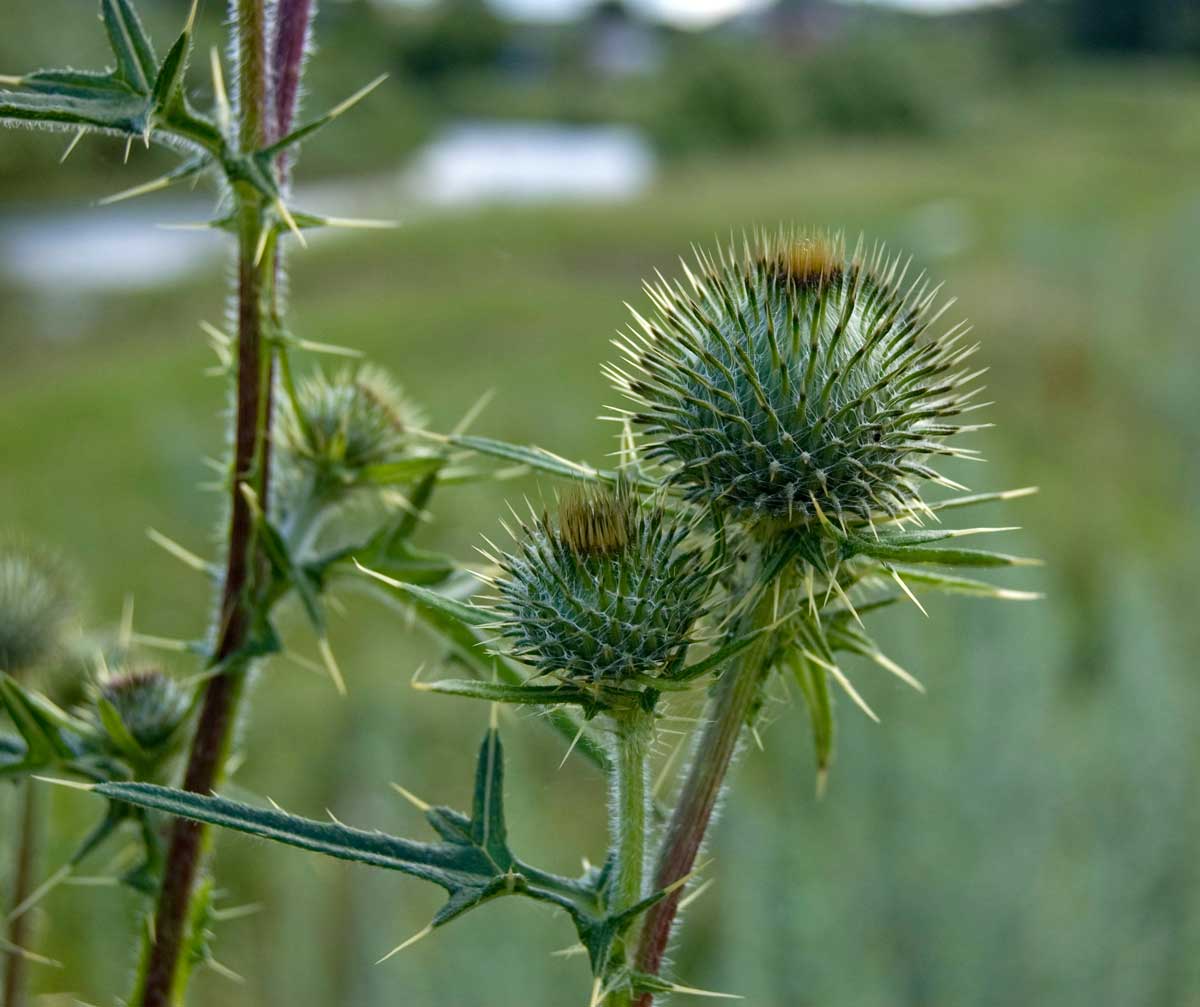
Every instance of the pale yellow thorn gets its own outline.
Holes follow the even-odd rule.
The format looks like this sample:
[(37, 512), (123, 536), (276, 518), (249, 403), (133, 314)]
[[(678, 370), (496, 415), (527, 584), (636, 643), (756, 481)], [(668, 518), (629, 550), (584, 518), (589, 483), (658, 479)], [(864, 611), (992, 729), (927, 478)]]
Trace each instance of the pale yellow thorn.
[(294, 218), (282, 199), (278, 199), (275, 204), (275, 208), (283, 221), (299, 242), (302, 247), (307, 248), (307, 242)]
[(1024, 591), (1002, 588), (995, 588), (993, 592), (992, 596), (1000, 600), (1028, 601), (1041, 600), (1045, 598), (1045, 593)]
[(835, 590), (852, 615), (859, 625), (866, 629), (863, 621), (847, 595), (834, 575), (832, 583)]
[(393, 789), (423, 813), (427, 813), (432, 810), (432, 806), (418, 797), (398, 783), (394, 782), (390, 784)]
[(249, 903), (244, 905), (232, 907), (225, 909), (216, 909), (211, 911), (211, 917), (218, 922), (229, 922), (255, 915), (262, 911), (265, 906), (261, 903)]
[(381, 964), (397, 954), (405, 950), (431, 934), (434, 928), (432, 923), (393, 949), (381, 958), (374, 964), (378, 965)]
[(385, 73), (379, 76), (349, 97), (331, 109), (327, 116), (331, 119), (340, 116), (372, 92), (386, 80), (389, 75)]
[(273, 230), (269, 227), (263, 227), (260, 232), (256, 246), (253, 262), (256, 267), (260, 265), (264, 256)]
[(715, 877), (707, 880), (700, 885), (693, 891), (680, 900), (677, 908), (678, 912), (683, 912), (692, 904), (700, 898), (715, 882)]
[(295, 342), (296, 347), (309, 352), (320, 353), (330, 355), (357, 358), (365, 356), (365, 352), (355, 349), (331, 344), (301, 339)]
[(490, 403), (495, 394), (495, 388), (486, 390), (469, 408), (452, 430), (452, 435), (460, 436), (467, 430)]
[(581, 724), (579, 730), (573, 739), (557, 768), (561, 770), (570, 757), (586, 729), (586, 724)]
[(869, 653), (870, 658), (915, 690), (923, 694), (926, 692), (924, 685), (914, 676), (883, 653), (876, 650)]
[(675, 984), (670, 985), (670, 991), (677, 994), (698, 996), (710, 998), (725, 999), (744, 999), (743, 995), (710, 991)]
[(121, 619), (118, 631), (118, 644), (124, 650), (128, 650), (131, 645), (133, 636), (134, 608), (134, 598), (132, 593), (127, 593), (123, 602)]
[(223, 76), (220, 54), (217, 47), (213, 46), (210, 51), (210, 60), (212, 73), (214, 93), (219, 125), (223, 133), (228, 130), (231, 111)]
[(205, 231), (213, 229), (213, 223), (208, 221), (197, 221), (195, 222), (157, 223), (153, 226), (157, 229), (168, 231)]
[(17, 957), (32, 963), (59, 969), (64, 968), (62, 963), (2, 939), (0, 939), (0, 953)]
[(60, 164), (65, 163), (66, 161), (76, 148), (86, 133), (85, 129), (81, 128), (76, 133), (59, 159)]
[(213, 971), (224, 978), (240, 985), (245, 983), (244, 977), (227, 966), (215, 959), (210, 957), (206, 961), (207, 966)]
[(751, 726), (751, 733), (756, 745), (760, 752), (765, 752), (765, 746), (756, 726)]
[(328, 807), (325, 810), (327, 815), (333, 824), (344, 827), (344, 823), (339, 820)]
[(26, 898), (13, 908), (6, 918), (6, 922), (11, 922), (19, 918), (40, 901), (71, 874), (72, 867), (68, 864), (60, 868), (52, 874)]
[(891, 576), (896, 582), (902, 590), (926, 617), (928, 617), (928, 613), (895, 569), (889, 566), (887, 568)]
[(31, 778), (42, 782), (61, 786), (73, 789), (85, 791), (91, 791), (95, 789), (95, 785), (67, 779), (31, 774)]
[(581, 944), (577, 944), (570, 947), (557, 950), (550, 952), (552, 957), (563, 957), (561, 958), (573, 957), (587, 953), (586, 947)]
[(0, 75), (0, 86), (14, 87), (23, 85), (24, 78), (20, 76)]
[(267, 796), (266, 799), (271, 805), (273, 809), (283, 814), (287, 814), (286, 810), (273, 799), (269, 796)]
[(600, 1007), (602, 1002), (604, 993), (603, 982), (601, 977), (596, 977), (594, 982), (589, 1000), (589, 1007)]
[(343, 696), (347, 694), (346, 684), (335, 658), (327, 637), (321, 637), (318, 641), (318, 649), (320, 653), (325, 667), (339, 694)]
[(860, 709), (874, 721), (879, 724), (880, 719), (857, 691), (839, 666), (823, 659), (808, 649), (802, 651), (805, 657), (829, 671), (829, 672)]
[[(131, 151), (132, 143), (132, 137), (128, 137), (126, 142), (125, 149), (124, 147), (123, 163), (128, 163)], [(99, 205), (106, 205), (103, 201)]]
[(394, 229), (401, 226), (400, 221), (381, 219), (329, 217), (323, 217), (322, 222), (323, 226), (347, 229), (369, 229), (373, 230)]
[(97, 201), (97, 206), (106, 206), (131, 199), (167, 188), (171, 184), (171, 180), (165, 176), (156, 179), (103, 198)]
[(146, 533), (149, 539), (189, 567), (206, 573), (209, 565), (205, 560), (153, 528), (147, 528)]
[(189, 34), (193, 31), (199, 4), (199, 0), (193, 0), (192, 6), (188, 16), (187, 21), (183, 30), (183, 34)]

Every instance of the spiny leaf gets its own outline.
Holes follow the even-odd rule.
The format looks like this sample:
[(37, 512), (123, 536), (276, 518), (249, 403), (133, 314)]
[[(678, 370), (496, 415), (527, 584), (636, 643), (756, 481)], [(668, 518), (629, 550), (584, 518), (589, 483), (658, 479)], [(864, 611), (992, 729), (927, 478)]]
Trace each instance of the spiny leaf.
[(113, 53), (117, 61), (116, 76), (137, 92), (145, 95), (150, 93), (151, 83), (156, 77), (158, 62), (152, 45), (130, 0), (102, 0), (101, 7), (102, 17)]
[(386, 80), (387, 74), (380, 76), (340, 103), (325, 114), (297, 128), (283, 138), (259, 152), (258, 157), (263, 164), (273, 161), (279, 154), (296, 145), (343, 114), (367, 96)]
[(584, 464), (573, 462), (539, 447), (525, 447), (483, 437), (451, 434), (436, 437), (448, 444), (559, 476), (596, 482), (616, 483), (622, 477), (627, 482), (645, 488), (657, 488), (657, 482), (628, 473), (620, 473), (610, 470), (600, 470)]
[(822, 792), (833, 757), (835, 737), (835, 721), (827, 671), (815, 662), (809, 661), (797, 652), (789, 656), (787, 663), (804, 698), (811, 724), (817, 772), (818, 792)]
[(1039, 593), (1003, 588), (986, 582), (967, 578), (942, 574), (920, 568), (895, 564), (894, 568), (908, 581), (948, 593), (952, 593), (994, 598), (1002, 600), (1038, 600), (1043, 596)]
[(843, 540), (842, 551), (846, 557), (861, 554), (884, 560), (949, 566), (996, 567), (1027, 565), (1039, 565), (1037, 560), (984, 550), (970, 549), (931, 548), (916, 542), (909, 544), (899, 541), (884, 539), (876, 541), (856, 536), (850, 536)]
[[(587, 690), (567, 683), (543, 686), (531, 685), (515, 685), (497, 682), (466, 680), (442, 680), (416, 685), (420, 690), (503, 703), (552, 706), (562, 704), (578, 704), (587, 707), (595, 707), (597, 697)], [(638, 694), (630, 693), (635, 699)]]
[(108, 90), (97, 89), (91, 94), (48, 94), (35, 92), (23, 93), (0, 91), (0, 123), (20, 123), (38, 126), (82, 126), (129, 135), (142, 135), (145, 107), (144, 100), (135, 95)]
[[(561, 907), (572, 917), (597, 975), (605, 968), (613, 943), (630, 921), (628, 912), (610, 917), (603, 908), (604, 873), (591, 871), (575, 880), (540, 871), (519, 861), (509, 850), (503, 804), (504, 755), (497, 731), (490, 729), (482, 742), (477, 762), (471, 816), (443, 807), (430, 808), (425, 816), (442, 841), (418, 842), (329, 822), (310, 820), (278, 810), (257, 808), (222, 798), (195, 794), (142, 783), (105, 783), (93, 789), (106, 798), (230, 829), (340, 859), (359, 862), (423, 879), (443, 887), (449, 897), (430, 925), (436, 928), (491, 899), (507, 895), (521, 895)], [(661, 896), (653, 896), (635, 908), (642, 912)]]
[(396, 589), (406, 595), (413, 601), (422, 606), (433, 609), (456, 620), (467, 627), (480, 627), (490, 622), (493, 617), (487, 610), (449, 598), (438, 592), (413, 584), (400, 581), (364, 567), (356, 561), (356, 566), (364, 573), (378, 581)]

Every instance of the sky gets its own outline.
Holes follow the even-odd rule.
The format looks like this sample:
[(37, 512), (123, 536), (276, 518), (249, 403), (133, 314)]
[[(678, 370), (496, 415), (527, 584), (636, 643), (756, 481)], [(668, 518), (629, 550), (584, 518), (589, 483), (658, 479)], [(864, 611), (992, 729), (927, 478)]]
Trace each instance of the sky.
[[(635, 6), (664, 19), (683, 25), (702, 26), (733, 14), (766, 6), (769, 0), (633, 0)], [(592, 0), (493, 0), (494, 4), (516, 16), (524, 18), (566, 18), (591, 5)], [(968, 8), (997, 2), (997, 0), (873, 0), (897, 7), (933, 13)]]

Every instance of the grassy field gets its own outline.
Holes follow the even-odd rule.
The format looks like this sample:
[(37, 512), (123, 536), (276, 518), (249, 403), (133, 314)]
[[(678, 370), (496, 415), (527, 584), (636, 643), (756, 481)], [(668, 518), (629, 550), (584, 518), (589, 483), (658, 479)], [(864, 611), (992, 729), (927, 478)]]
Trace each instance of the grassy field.
[[(926, 622), (911, 610), (888, 615), (883, 634), (931, 690), (922, 700), (864, 666), (855, 669), (883, 728), (842, 709), (839, 760), (825, 801), (815, 800), (805, 718), (781, 693), (761, 752), (748, 753), (712, 849), (718, 883), (697, 905), (676, 959), (680, 975), (698, 986), (743, 992), (754, 1005), (1200, 1004), (1200, 882), (1194, 860), (1199, 641), (1194, 609), (1200, 415), (1196, 402), (1196, 234), (1200, 219), (1200, 85), (1167, 73), (1082, 73), (981, 109), (967, 132), (935, 141), (825, 142), (779, 154), (675, 167), (640, 201), (619, 207), (500, 210), (420, 220), (393, 233), (324, 244), (296, 257), (294, 310), (298, 335), (357, 346), (394, 371), (439, 427), (451, 425), (485, 389), (497, 393), (477, 430), (595, 460), (614, 446), (596, 416), (614, 397), (598, 371), (643, 277), (658, 267), (669, 275), (691, 243), (779, 219), (860, 232), (914, 252), (977, 325), (997, 427), (976, 437), (990, 464), (954, 474), (978, 489), (1039, 483), (1041, 495), (979, 516), (979, 524), (1023, 524), (1007, 546), (1046, 557), (1048, 567), (1011, 583), (1048, 592), (1036, 607), (939, 601)], [(195, 321), (222, 316), (221, 282), (214, 274), (181, 290), (81, 305), (6, 294), (0, 331), (0, 524), (61, 547), (89, 585), (92, 624), (114, 622), (129, 591), (145, 633), (198, 634), (209, 588), (145, 539), (150, 525), (203, 552), (219, 509), (200, 458), (221, 453), (223, 387), (200, 374), (209, 361)], [(196, 1004), (562, 1006), (586, 986), (581, 963), (547, 956), (572, 940), (562, 920), (521, 905), (494, 905), (377, 969), (370, 962), (426, 923), (438, 896), (415, 884), (223, 836), (218, 861), (229, 903), (262, 902), (260, 917), (221, 927), (216, 954), (247, 982), (203, 976)], [(462, 701), (413, 694), (409, 677), (437, 652), (394, 615), (350, 594), (333, 638), (352, 690), (339, 702), (326, 681), (281, 662), (260, 677), (239, 785), (296, 811), (400, 831), (424, 827), (386, 785), (396, 779), (431, 801), (464, 801), (472, 747), (487, 713)], [(582, 851), (597, 859), (605, 814), (601, 783), (580, 766), (556, 768), (558, 744), (533, 724), (507, 724), (515, 840), (534, 857), (569, 871)], [(107, 1004), (122, 991), (132, 959), (133, 900), (106, 889), (74, 889), (46, 900), (40, 947), (67, 967), (38, 972), (39, 987)], [(447, 489), (426, 540), (465, 558), (503, 508), (494, 488)], [(55, 795), (56, 818), (81, 830), (100, 807), (84, 794)], [(298, 618), (290, 626), (298, 650), (308, 646)], [(532, 482), (503, 489), (512, 498), (539, 488)]]

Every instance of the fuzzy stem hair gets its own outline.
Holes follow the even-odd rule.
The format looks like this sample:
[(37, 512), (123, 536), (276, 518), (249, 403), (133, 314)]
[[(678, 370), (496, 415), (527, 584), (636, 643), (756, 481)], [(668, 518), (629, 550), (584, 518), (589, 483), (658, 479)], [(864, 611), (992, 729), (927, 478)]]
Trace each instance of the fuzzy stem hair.
[[(252, 627), (257, 562), (253, 515), (242, 487), (247, 484), (261, 493), (266, 483), (269, 461), (264, 456), (270, 414), (266, 406), (263, 337), (263, 266), (255, 262), (264, 223), (262, 197), (250, 185), (240, 184), (234, 188), (238, 226), (237, 305), (237, 365), (233, 472), (225, 570), (211, 663), (224, 668), (207, 686), (184, 777), (185, 790), (209, 794), (222, 780), (248, 672), (247, 662), (238, 658)], [(206, 849), (206, 829), (179, 818), (172, 824), (165, 869), (146, 958), (132, 1002), (145, 1007), (173, 1007), (181, 1001), (191, 967), (185, 952), (193, 893)], [(268, 96), (265, 0), (236, 0), (235, 19), (238, 43), (239, 142), (244, 150), (259, 149), (266, 139)]]
[[(616, 852), (615, 875), (613, 883), (615, 911), (627, 910), (639, 902), (645, 894), (645, 871), (647, 851), (648, 805), (647, 781), (650, 744), (653, 732), (653, 715), (640, 710), (622, 712), (614, 717), (616, 751), (612, 773), (613, 847)], [(617, 990), (608, 997), (608, 1007), (630, 1007), (632, 1000), (628, 991)], [(637, 936), (631, 932), (625, 939), (631, 951)]]
[[(692, 871), (706, 836), (728, 772), (734, 760), (744, 728), (749, 723), (760, 694), (764, 674), (774, 642), (771, 633), (765, 632), (745, 652), (741, 661), (722, 675), (704, 718), (705, 722), (695, 745), (688, 773), (665, 831), (658, 854), (653, 884), (657, 891), (675, 885)], [(636, 955), (637, 971), (654, 976), (661, 970), (684, 889), (678, 888), (650, 909), (643, 923)], [(764, 629), (775, 620), (772, 592), (764, 590), (750, 617), (749, 630)], [(645, 992), (635, 1001), (636, 1007), (651, 1007), (653, 995)]]

